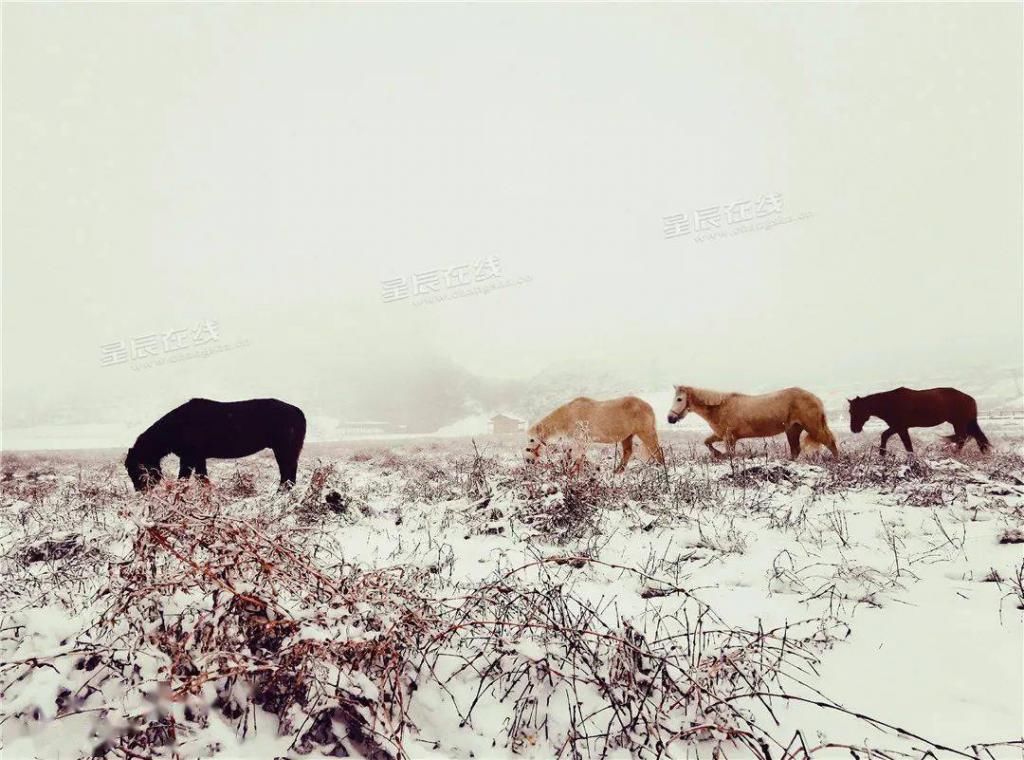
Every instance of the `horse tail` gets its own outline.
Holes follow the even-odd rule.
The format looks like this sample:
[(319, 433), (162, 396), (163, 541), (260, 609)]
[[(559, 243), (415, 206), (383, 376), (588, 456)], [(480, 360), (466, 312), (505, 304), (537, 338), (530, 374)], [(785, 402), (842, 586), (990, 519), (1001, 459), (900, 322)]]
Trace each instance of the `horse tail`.
[(824, 442), (834, 456), (838, 458), (838, 448), (834, 436), (829, 427), (823, 410), (821, 413), (821, 429), (827, 439)]
[(805, 425), (805, 432), (800, 444), (802, 449), (804, 441), (811, 442), (816, 446), (823, 446), (828, 448), (834, 456), (838, 456), (838, 450), (835, 439), (828, 425), (826, 416), (823, 407), (819, 402), (816, 409), (811, 414), (815, 419), (813, 425)]
[(295, 433), (300, 453), (304, 445), (307, 428), (307, 421), (305, 415), (300, 410), (299, 415), (299, 423), (296, 427), (296, 431)]
[(967, 426), (967, 430), (968, 434), (974, 437), (979, 447), (982, 452), (987, 452), (991, 445), (988, 439), (982, 431), (975, 417)]

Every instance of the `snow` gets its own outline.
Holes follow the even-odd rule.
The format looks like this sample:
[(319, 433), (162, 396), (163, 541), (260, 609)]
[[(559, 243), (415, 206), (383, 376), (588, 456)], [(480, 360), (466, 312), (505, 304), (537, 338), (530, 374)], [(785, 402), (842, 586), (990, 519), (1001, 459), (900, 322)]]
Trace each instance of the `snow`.
[(468, 416), (448, 425), (442, 427), (433, 434), (440, 437), (477, 436), (491, 433), (491, 419), (496, 414), (480, 414)]
[(0, 433), (0, 442), (4, 451), (30, 450), (63, 450), (101, 448), (129, 447), (143, 428), (121, 423), (116, 424), (82, 424), (48, 425), (14, 428), (4, 428)]
[[(757, 468), (755, 481), (739, 479), (731, 464), (706, 459), (696, 438), (676, 433), (665, 441), (671, 452), (670, 492), (649, 499), (630, 496), (602, 505), (593, 534), (561, 546), (521, 521), (522, 497), (508, 478), (518, 477), (518, 443), (487, 439), (483, 453), (494, 460), (491, 503), (481, 511), (469, 495), (442, 495), (473, 452), (462, 439), (435, 446), (407, 440), (370, 457), (321, 456), (333, 467), (329, 483), (366, 505), (341, 517), (328, 513), (310, 529), (345, 568), (435, 567), (447, 589), (465, 589), (512, 572), (527, 587), (553, 577), (578, 598), (643, 631), (655, 611), (665, 619), (687, 612), (691, 594), (736, 628), (755, 631), (808, 621), (822, 630), (817, 663), (783, 681), (790, 699), (772, 702), (778, 726), (755, 704), (747, 708), (783, 744), (799, 731), (809, 747), (832, 742), (895, 752), (954, 756), (931, 745), (966, 751), (971, 744), (1020, 740), (1024, 729), (1024, 619), (1012, 582), (1024, 562), (1024, 544), (999, 544), (1003, 531), (1024, 525), (1024, 479), (1019, 438), (995, 439), (997, 454), (987, 459), (922, 443), (920, 458), (874, 456), (875, 435), (842, 440), (848, 463), (835, 465), (823, 457), (791, 464), (781, 458), (782, 446), (738, 462), (737, 469)], [(140, 511), (146, 497), (71, 499), (77, 476), (72, 467), (55, 465), (55, 487), (42, 500), (23, 482), (5, 490), (0, 509), (0, 555), (12, 582), (0, 597), (0, 660), (8, 664), (49, 656), (57, 667), (34, 667), (29, 678), (14, 684), (15, 669), (0, 670), (4, 756), (22, 758), (78, 757), (93, 751), (96, 721), (87, 714), (57, 717), (55, 701), (73, 666), (58, 655), (70, 650), (108, 604), (99, 592), (130, 548), (135, 524), (117, 516)], [(408, 751), (413, 757), (552, 757), (557, 749), (543, 735), (526, 732), (517, 752), (505, 745), (508, 707), (488, 696), (467, 726), (452, 703), (471, 701), (477, 683), (467, 675), (450, 695), (426, 678), (412, 703)], [(208, 746), (220, 746), (220, 757), (296, 757), (292, 736), (278, 737), (274, 717), (258, 709), (245, 736), (214, 710), (205, 729), (182, 740), (181, 757), (209, 756)], [(83, 580), (67, 585), (56, 571), (69, 559), (14, 566), (16, 552), (41, 537), (65, 536), (69, 530), (108, 553), (103, 561), (77, 566)], [(527, 633), (507, 642), (509, 662), (544, 661), (548, 645), (542, 636)], [(606, 483), (629, 483), (638, 495), (653, 469), (636, 462), (618, 482), (606, 474), (608, 453), (596, 452)], [(304, 610), (294, 610), (306, 640), (326, 640), (324, 630)], [(564, 706), (552, 700), (549, 729), (554, 735), (569, 730)], [(230, 505), (240, 518), (268, 507), (262, 497)], [(578, 566), (538, 564), (536, 559), (556, 555), (590, 557)], [(179, 593), (166, 598), (165, 616), (186, 609), (195, 599)], [(688, 595), (645, 596), (647, 586), (661, 583), (685, 589)], [(675, 757), (710, 757), (700, 742), (676, 747)], [(261, 490), (271, 487), (274, 473), (256, 461), (252, 466)], [(290, 521), (304, 498), (300, 490), (294, 503), (274, 501)], [(799, 699), (826, 702), (869, 717), (876, 723)], [(992, 757), (1022, 757), (1021, 748), (996, 746)], [(236, 464), (222, 463), (210, 475), (223, 483)], [(847, 749), (818, 750), (814, 757), (850, 757)], [(671, 494), (698, 494), (679, 506), (664, 500)], [(110, 700), (127, 697), (110, 681), (103, 690)], [(437, 499), (419, 496), (438, 477)], [(375, 699), (374, 685), (367, 679), (362, 688)], [(926, 738), (930, 745), (885, 726)], [(15, 457), (15, 479), (25, 475)], [(619, 747), (606, 756), (627, 757)], [(558, 493), (543, 498), (557, 506)], [(33, 593), (18, 591), (30, 580)], [(308, 462), (301, 479), (309, 483)]]

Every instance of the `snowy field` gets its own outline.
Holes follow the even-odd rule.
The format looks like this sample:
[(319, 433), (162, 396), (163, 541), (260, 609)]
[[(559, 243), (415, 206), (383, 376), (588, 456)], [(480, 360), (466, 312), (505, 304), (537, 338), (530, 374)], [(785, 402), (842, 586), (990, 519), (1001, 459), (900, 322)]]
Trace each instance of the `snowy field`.
[(786, 460), (782, 440), (749, 446), (734, 462), (711, 462), (696, 432), (666, 434), (669, 470), (635, 460), (623, 476), (611, 476), (612, 449), (593, 448), (590, 467), (575, 476), (557, 460), (525, 468), (517, 437), (308, 445), (295, 491), (279, 496), (272, 457), (210, 463), (213, 486), (169, 480), (149, 496), (131, 493), (120, 451), (5, 454), (0, 507), (0, 732), (4, 759), (106, 757), (743, 758), (1024, 758), (1024, 443), (1018, 430), (989, 431), (995, 452), (983, 458), (970, 443), (960, 455), (922, 431), (917, 456), (876, 454), (877, 433), (840, 439), (844, 457)]

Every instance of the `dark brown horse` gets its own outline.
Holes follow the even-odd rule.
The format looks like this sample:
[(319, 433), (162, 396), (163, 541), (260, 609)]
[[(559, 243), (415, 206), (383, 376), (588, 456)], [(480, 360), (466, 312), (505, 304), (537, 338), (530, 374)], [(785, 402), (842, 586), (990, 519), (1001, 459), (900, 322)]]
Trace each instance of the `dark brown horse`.
[(296, 482), (298, 457), (303, 446), (306, 429), (306, 420), (301, 409), (276, 399), (258, 399), (234, 402), (224, 402), (195, 398), (166, 414), (141, 434), (127, 454), (125, 465), (136, 491), (145, 491), (161, 479), (160, 461), (170, 453), (180, 457), (179, 478), (187, 478), (193, 475), (204, 480), (207, 476), (207, 458), (231, 459), (249, 456), (267, 448), (274, 452), (280, 472), (281, 486), (287, 488)]
[(898, 435), (907, 452), (913, 451), (908, 429), (912, 427), (931, 427), (948, 422), (953, 425), (954, 433), (944, 438), (955, 443), (959, 452), (968, 437), (973, 437), (982, 452), (987, 451), (991, 445), (977, 423), (977, 404), (973, 397), (953, 388), (936, 388), (925, 390), (915, 390), (902, 387), (889, 391), (849, 400), (849, 408), (852, 433), (860, 433), (866, 421), (872, 416), (880, 418), (890, 426), (881, 434), (880, 453), (884, 454), (888, 440), (894, 434)]

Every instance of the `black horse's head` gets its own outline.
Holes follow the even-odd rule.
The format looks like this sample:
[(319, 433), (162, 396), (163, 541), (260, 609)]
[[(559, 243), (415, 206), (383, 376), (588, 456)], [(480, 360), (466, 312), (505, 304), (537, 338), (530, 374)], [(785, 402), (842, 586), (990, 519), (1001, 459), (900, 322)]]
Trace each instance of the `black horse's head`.
[(125, 462), (125, 467), (136, 491), (144, 492), (160, 481), (162, 476), (159, 462), (153, 462), (143, 456), (133, 447), (128, 450)]
[(866, 400), (856, 396), (854, 399), (848, 399), (849, 406), (850, 424), (851, 432), (856, 433), (860, 433), (871, 414), (867, 407)]

